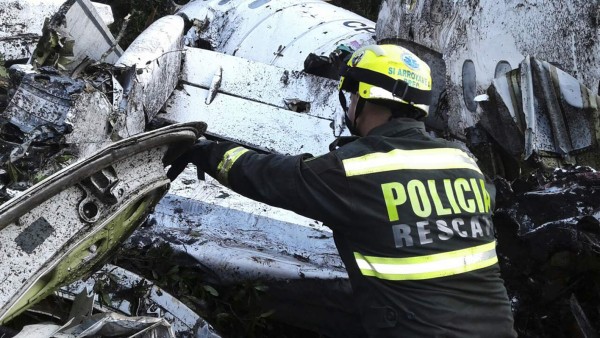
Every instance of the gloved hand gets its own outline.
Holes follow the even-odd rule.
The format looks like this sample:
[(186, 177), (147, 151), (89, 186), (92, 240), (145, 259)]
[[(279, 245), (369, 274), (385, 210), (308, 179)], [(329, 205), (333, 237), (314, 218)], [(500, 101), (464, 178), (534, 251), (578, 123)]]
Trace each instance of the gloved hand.
[(170, 168), (167, 173), (167, 177), (172, 181), (177, 178), (189, 163), (194, 164), (197, 168), (198, 179), (204, 180), (206, 171), (208, 164), (208, 158), (210, 151), (210, 146), (215, 142), (205, 139), (198, 139), (194, 145), (180, 156), (173, 161)]

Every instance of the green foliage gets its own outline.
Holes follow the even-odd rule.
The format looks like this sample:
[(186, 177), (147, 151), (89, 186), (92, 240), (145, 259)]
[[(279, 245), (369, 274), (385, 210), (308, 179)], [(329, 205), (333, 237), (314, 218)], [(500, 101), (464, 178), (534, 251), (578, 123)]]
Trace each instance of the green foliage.
[(138, 35), (142, 32), (156, 20), (164, 16), (173, 14), (175, 10), (173, 1), (169, 0), (101, 0), (97, 2), (111, 5), (115, 19), (114, 23), (109, 27), (113, 35), (117, 37), (122, 28), (125, 21), (124, 19), (129, 13), (131, 16), (124, 34), (119, 43), (120, 46), (124, 49), (132, 43)]
[[(209, 322), (225, 337), (263, 337), (267, 336), (288, 337), (318, 337), (318, 335), (304, 332), (297, 335), (294, 331), (303, 331), (297, 328), (291, 328), (279, 323), (272, 318), (276, 311), (262, 307), (261, 301), (268, 291), (268, 287), (257, 281), (233, 285), (216, 285), (204, 281), (209, 279), (205, 273), (194, 267), (177, 265), (178, 258), (167, 244), (138, 251), (129, 249), (120, 251), (115, 263), (148, 279), (181, 301)], [(108, 297), (99, 292), (103, 300)]]
[(378, 13), (382, 2), (382, 0), (356, 0), (352, 1), (342, 0), (331, 0), (330, 3), (337, 6), (344, 8), (360, 15), (373, 21), (377, 20)]
[(0, 81), (2, 81), (2, 78), (8, 78), (9, 76), (5, 67), (5, 60), (4, 55), (0, 53)]
[(11, 162), (7, 162), (6, 165), (6, 170), (8, 174), (10, 182), (14, 183), (20, 181), (23, 175), (19, 168)]

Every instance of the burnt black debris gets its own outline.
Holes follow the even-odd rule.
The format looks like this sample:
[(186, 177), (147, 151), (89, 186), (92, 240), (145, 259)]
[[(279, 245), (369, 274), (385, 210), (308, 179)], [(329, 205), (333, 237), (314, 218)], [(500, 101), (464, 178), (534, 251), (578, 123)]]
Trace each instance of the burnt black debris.
[(522, 337), (567, 337), (580, 336), (593, 337), (588, 333), (600, 330), (600, 314), (597, 307), (600, 301), (600, 293), (598, 275), (600, 269), (600, 173), (589, 167), (582, 166), (556, 170), (549, 175), (538, 172), (510, 183), (502, 179), (496, 179), (499, 206), (493, 218), (498, 232), (498, 248), (503, 276), (512, 302), (517, 330)]

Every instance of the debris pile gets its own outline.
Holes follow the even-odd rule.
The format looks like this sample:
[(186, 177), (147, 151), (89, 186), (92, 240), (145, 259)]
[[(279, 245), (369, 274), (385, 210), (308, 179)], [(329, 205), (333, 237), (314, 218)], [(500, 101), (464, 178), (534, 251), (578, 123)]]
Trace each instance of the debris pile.
[(503, 276), (511, 298), (514, 312), (516, 329), (524, 337), (546, 336), (559, 337), (571, 337), (576, 336), (595, 337), (600, 327), (600, 314), (597, 309), (600, 302), (599, 276), (600, 266), (600, 172), (588, 167), (573, 167), (564, 169), (557, 169), (549, 174), (539, 171), (511, 182), (498, 178), (495, 183), (498, 189), (498, 204), (494, 219), (498, 234), (498, 248)]

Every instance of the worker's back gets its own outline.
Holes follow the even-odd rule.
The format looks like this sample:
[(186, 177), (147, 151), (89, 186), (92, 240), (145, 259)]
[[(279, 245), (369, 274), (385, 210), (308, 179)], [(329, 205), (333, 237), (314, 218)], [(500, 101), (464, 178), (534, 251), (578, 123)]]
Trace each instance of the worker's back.
[[(367, 330), (375, 336), (412, 337), (508, 337), (515, 336), (511, 311), (505, 288), (501, 279), (495, 251), (495, 238), (491, 216), (495, 192), (475, 163), (467, 154), (444, 141), (434, 139), (427, 136), (420, 122), (402, 122), (393, 121), (375, 129), (369, 135), (342, 147), (335, 152), (342, 164), (348, 188), (348, 210), (334, 216), (339, 222), (331, 225), (338, 249), (345, 263), (352, 282), (355, 296)], [(321, 171), (320, 175), (327, 181), (327, 174)]]

